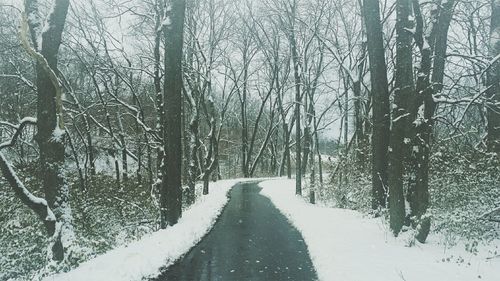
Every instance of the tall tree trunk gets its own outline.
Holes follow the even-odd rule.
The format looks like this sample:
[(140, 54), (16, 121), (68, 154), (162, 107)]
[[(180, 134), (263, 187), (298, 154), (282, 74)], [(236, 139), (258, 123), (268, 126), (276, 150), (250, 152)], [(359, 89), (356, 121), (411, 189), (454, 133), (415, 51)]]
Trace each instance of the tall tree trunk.
[(164, 28), (162, 25), (162, 18), (164, 15), (165, 0), (155, 0), (155, 39), (153, 52), (154, 58), (154, 75), (153, 79), (156, 98), (155, 102), (156, 104), (156, 129), (162, 141), (156, 150), (157, 154), (156, 161), (156, 179), (154, 182), (154, 187), (160, 189), (163, 170), (164, 150), (165, 137), (164, 132), (164, 115), (163, 92), (161, 82), (161, 56), (160, 52), (162, 39), (162, 32)]
[[(307, 112), (305, 119), (305, 126), (303, 132), (303, 144), (302, 167), (302, 174), (305, 175), (307, 171), (307, 167), (309, 160), (309, 156), (311, 149), (312, 144), (311, 127), (311, 122), (310, 111), (312, 107), (311, 101), (309, 101), (310, 94), (305, 94), (304, 96), (305, 106), (304, 104), (305, 109)], [(310, 89), (307, 90), (310, 91)]]
[(489, 152), (494, 152), (498, 155), (500, 155), (500, 106), (498, 105), (500, 102), (500, 59), (497, 57), (500, 56), (500, 2), (492, 0), (490, 5), (492, 5), (490, 39), (490, 57), (496, 59), (490, 67), (487, 78), (487, 83), (489, 88), (487, 92), (489, 103), (487, 107), (487, 118), (488, 122), (487, 131), (487, 144)]
[(413, 26), (409, 19), (412, 14), (412, 9), (411, 0), (398, 0), (396, 4), (397, 19), (396, 22), (396, 55), (394, 105), (392, 108), (392, 122), (390, 140), (389, 163), (388, 181), (389, 191), (389, 200), (390, 226), (394, 234), (398, 235), (405, 221), (405, 201), (403, 184), (404, 168), (404, 160), (406, 153), (405, 135), (408, 122), (408, 114), (407, 101), (414, 92), (412, 53), (412, 34), (407, 30), (411, 30)]
[[(183, 150), (184, 154), (183, 165), (183, 182), (187, 184), (188, 188), (185, 194), (186, 196), (186, 204), (191, 205), (195, 200), (195, 189), (198, 167), (197, 163), (198, 115), (197, 104), (194, 104), (193, 88), (189, 93), (186, 88), (184, 92), (182, 107), (183, 141)], [(185, 35), (189, 37), (185, 40), (188, 46), (186, 50), (186, 62), (185, 62), (189, 69), (194, 69), (194, 53), (197, 48), (195, 34), (196, 34), (197, 26), (194, 16), (194, 11), (195, 1), (186, 3), (186, 27), (192, 31), (188, 34)], [(195, 81), (195, 71), (187, 71), (188, 79)], [(191, 118), (189, 118), (188, 109), (191, 105)]]
[[(36, 80), (37, 88), (37, 133), (35, 138), (40, 150), (40, 167), (43, 187), (48, 205), (54, 212), (56, 219), (60, 226), (49, 230), (49, 235), (53, 237), (52, 256), (54, 260), (63, 261), (65, 250), (69, 245), (63, 245), (62, 236), (72, 235), (71, 209), (69, 203), (69, 187), (65, 179), (65, 132), (62, 103), (62, 88), (57, 77), (57, 59), (63, 31), (70, 0), (56, 0), (53, 7), (48, 16), (46, 25), (48, 28), (40, 29), (39, 23), (42, 22), (38, 14), (38, 2), (34, 0), (25, 0), (26, 19), (23, 20), (23, 25), (28, 24), (30, 28), (34, 50), (29, 44), (24, 36), (24, 45), (32, 57), (37, 60), (36, 69), (37, 76)], [(37, 40), (40, 35), (41, 41)]]
[(296, 0), (293, 0), (293, 3), (291, 4), (290, 19), (291, 17), (289, 36), (290, 45), (292, 57), (294, 73), (295, 95), (295, 105), (294, 109), (295, 121), (295, 135), (296, 171), (295, 179), (296, 185), (296, 194), (301, 196), (302, 192), (302, 174), (301, 167), (302, 169), (301, 144), (301, 73), (300, 58), (298, 53), (297, 46), (295, 30), (296, 11), (297, 5)]
[(117, 111), (117, 117), (119, 128), (119, 133), (118, 133), (121, 146), (122, 166), (122, 178), (125, 183), (128, 179), (128, 169), (127, 152), (126, 147), (125, 134), (122, 122), (121, 114)]
[(185, 0), (170, 0), (171, 11), (169, 24), (165, 28), (165, 52), (164, 65), (165, 69), (164, 90), (164, 109), (165, 113), (164, 124), (164, 139), (165, 143), (164, 148), (164, 170), (160, 195), (161, 218), (160, 223), (161, 228), (165, 228), (176, 224), (181, 216), (182, 212), (182, 184), (181, 180), (182, 170), (182, 133), (181, 135), (182, 121), (181, 115), (182, 107), (182, 89), (183, 85), (182, 68), (183, 39), (184, 27), (185, 5)]
[(149, 143), (149, 138), (147, 132), (145, 132), (144, 135), (145, 143), (146, 143), (147, 163), (147, 171), (148, 181), (148, 185), (151, 186), (153, 185), (153, 168), (152, 151), (151, 146)]
[(85, 133), (87, 140), (87, 144), (88, 150), (87, 155), (88, 153), (88, 160), (90, 167), (90, 173), (93, 177), (96, 173), (94, 150), (91, 132), (90, 125), (87, 114), (83, 114), (83, 118), (85, 127)]
[(243, 87), (240, 99), (241, 113), (241, 119), (242, 125), (241, 123), (242, 151), (242, 173), (245, 178), (249, 177), (248, 166), (248, 157), (249, 159), (248, 150), (248, 131), (247, 106), (247, 96), (248, 74), (248, 48), (249, 40), (246, 36), (244, 39), (243, 54), (242, 52), (243, 58)]
[(443, 83), (448, 30), (452, 18), (455, 0), (442, 2), (437, 0), (431, 12), (431, 24), (428, 35), (423, 36), (423, 21), (418, 0), (413, 0), (413, 5), (417, 22), (416, 33), (416, 42), (422, 55), (417, 82), (416, 93), (417, 98), (412, 109), (412, 116), (415, 115), (412, 153), (411, 158), (411, 169), (408, 199), (411, 211), (410, 215), (413, 219), (413, 225), (418, 231), (416, 239), (421, 242), (425, 242), (430, 230), (430, 218), (426, 214), (429, 204), (429, 162), (431, 146), (431, 139), (434, 121), (434, 114), (436, 106), (433, 96), (441, 91)]
[(323, 185), (323, 174), (322, 161), (322, 157), (321, 152), (319, 146), (319, 139), (317, 129), (317, 125), (316, 116), (315, 119), (315, 130), (314, 134), (315, 142), (316, 153), (318, 158), (318, 170), (320, 187), (324, 186)]
[(436, 107), (433, 96), (442, 92), (446, 58), (448, 32), (456, 1), (454, 0), (447, 0), (442, 2), (438, 1), (440, 9), (438, 21), (436, 25), (436, 33), (434, 47), (434, 58), (431, 78), (432, 88), (432, 94), (424, 96), (424, 120), (425, 120), (422, 133), (420, 135), (424, 145), (419, 149), (423, 151), (423, 157), (420, 158), (421, 162), (417, 167), (419, 168), (417, 174), (416, 181), (419, 197), (421, 198), (418, 203), (418, 207), (416, 213), (416, 218), (422, 218), (418, 223), (417, 229), (419, 230), (416, 239), (421, 242), (425, 242), (430, 230), (430, 217), (425, 217), (429, 204), (429, 163), (431, 148), (431, 139), (434, 122), (434, 115)]
[(191, 119), (189, 125), (189, 136), (190, 134), (188, 156), (189, 156), (188, 181), (188, 189), (186, 201), (188, 205), (194, 203), (195, 199), (195, 187), (199, 174), (198, 159), (199, 143), (200, 145), (199, 134), (199, 116), (198, 103), (194, 96), (196, 95), (193, 91), (190, 95), (191, 113)]
[(387, 154), (388, 150), (389, 120), (389, 97), (387, 71), (383, 41), (383, 36), (382, 25), (380, 19), (380, 9), (378, 0), (363, 0), (363, 11), (367, 33), (367, 45), (370, 63), (371, 89), (371, 95), (373, 100), (372, 113), (373, 123), (372, 144), (372, 208), (377, 209), (386, 205), (387, 170), (388, 166)]
[(356, 150), (355, 154), (357, 165), (357, 167), (366, 167), (364, 164), (366, 156), (365, 154), (366, 150), (366, 138), (364, 129), (363, 124), (364, 118), (362, 115), (362, 91), (361, 87), (364, 75), (365, 64), (366, 48), (366, 44), (363, 44), (361, 54), (358, 60), (359, 64), (357, 66), (358, 71), (356, 80), (353, 83), (354, 109), (354, 123), (355, 130), (354, 134), (356, 139)]

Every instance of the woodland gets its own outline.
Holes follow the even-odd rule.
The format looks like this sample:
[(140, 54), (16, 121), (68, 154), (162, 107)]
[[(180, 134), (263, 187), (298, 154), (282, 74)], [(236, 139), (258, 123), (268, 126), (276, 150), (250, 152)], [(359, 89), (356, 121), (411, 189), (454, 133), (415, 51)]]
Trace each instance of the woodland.
[(52, 273), (66, 271), (109, 250), (164, 228), (174, 227), (187, 208), (211, 192), (210, 183), (225, 179), (261, 177), (284, 177), (295, 180), (295, 194), (310, 203), (354, 210), (386, 220), (391, 235), (411, 234), (410, 246), (426, 242), (429, 233), (441, 233), (448, 244), (465, 239), (468, 252), (500, 238), (500, 0), (119, 0), (0, 0), (0, 280), (37, 280)]

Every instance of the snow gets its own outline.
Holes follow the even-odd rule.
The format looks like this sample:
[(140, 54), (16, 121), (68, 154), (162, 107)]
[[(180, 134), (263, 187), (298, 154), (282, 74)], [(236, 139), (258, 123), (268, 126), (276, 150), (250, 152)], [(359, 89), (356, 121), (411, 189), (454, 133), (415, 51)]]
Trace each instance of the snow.
[(56, 126), (56, 127), (53, 131), (52, 135), (52, 139), (51, 140), (55, 142), (61, 142), (63, 138), (64, 134), (65, 136), (66, 131), (58, 126)]
[(398, 238), (393, 237), (385, 221), (381, 218), (368, 218), (355, 211), (308, 204), (301, 198), (294, 195), (295, 180), (285, 180), (281, 179), (259, 183), (262, 188), (261, 194), (268, 196), (277, 207), (303, 235), (320, 280), (365, 281), (416, 281), (420, 280), (431, 281), (440, 281), (449, 280), (460, 281), (483, 280), (498, 281), (500, 274), (500, 259), (497, 252), (484, 249), (476, 255), (466, 251), (464, 247), (456, 246), (447, 250), (443, 245), (438, 244), (439, 238), (435, 235), (431, 235), (427, 243), (423, 244), (416, 243), (414, 247), (407, 247), (412, 237), (410, 230), (406, 232)]
[(175, 226), (148, 235), (140, 240), (124, 246), (119, 247), (82, 264), (72, 271), (47, 277), (42, 281), (61, 281), (65, 280), (78, 281), (122, 281), (141, 280), (145, 277), (153, 278), (159, 275), (162, 268), (170, 265), (194, 247), (212, 227), (228, 200), (227, 194), (233, 185), (244, 180), (234, 179), (210, 183), (210, 194), (203, 197), (188, 209), (183, 212), (183, 216)]
[[(492, 65), (498, 62), (500, 62), (500, 52), (497, 56), (492, 59), (489, 63), (489, 65)], [(500, 38), (499, 41), (500, 43)], [(500, 32), (499, 33), (500, 35)]]
[(37, 119), (33, 117), (25, 117), (19, 122), (21, 123), (25, 123), (27, 122), (35, 124), (37, 123)]
[(422, 49), (425, 50), (431, 49), (430, 48), (430, 46), (427, 40), (424, 39), (423, 45)]
[(414, 28), (404, 28), (404, 30), (412, 34), (413, 36), (416, 32), (416, 27), (412, 27)]
[(423, 104), (421, 105), (420, 105), (418, 110), (416, 119), (414, 120), (413, 124), (418, 127), (418, 126), (422, 125), (425, 121), (425, 105)]
[(4, 163), (10, 174), (13, 177), (21, 191), (28, 199), (30, 201), (34, 204), (46, 206), (47, 210), (47, 217), (44, 219), (47, 221), (56, 221), (55, 215), (54, 214), (48, 205), (47, 201), (44, 199), (36, 196), (31, 193), (25, 186), (21, 180), (20, 180), (15, 172), (12, 167), (12, 164), (8, 162), (3, 153), (1, 151), (0, 154), (0, 161)]
[(50, 20), (54, 15), (56, 9), (57, 1), (53, 1), (52, 5), (42, 26), (43, 26), (37, 38), (37, 43), (40, 48), (42, 47), (43, 39), (45, 35), (50, 29), (52, 26), (52, 22), (51, 24)]
[(166, 17), (165, 17), (160, 26), (161, 26), (160, 29), (160, 30), (157, 31), (160, 32), (161, 29), (167, 27), (169, 27), (171, 24), (171, 20), (169, 16), (168, 16)]
[(496, 27), (495, 30), (491, 31), (490, 40), (491, 47), (493, 50), (497, 50), (498, 48), (498, 44), (500, 44), (500, 27)]

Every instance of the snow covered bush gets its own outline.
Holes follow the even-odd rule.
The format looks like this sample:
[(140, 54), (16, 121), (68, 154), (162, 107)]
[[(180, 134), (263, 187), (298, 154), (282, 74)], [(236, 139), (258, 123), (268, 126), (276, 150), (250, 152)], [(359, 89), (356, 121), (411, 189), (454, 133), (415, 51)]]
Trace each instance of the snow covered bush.
[[(76, 239), (76, 243), (68, 254), (67, 263), (57, 264), (47, 261), (47, 238), (42, 225), (37, 217), (25, 207), (0, 178), (0, 222), (1, 226), (0, 232), (0, 280), (37, 280), (37, 278), (50, 273), (70, 270), (82, 262), (90, 259), (111, 249), (137, 239), (157, 229), (157, 210), (151, 199), (149, 187), (138, 185), (134, 177), (122, 183), (122, 189), (118, 189), (113, 178), (107, 175), (99, 174), (92, 179), (89, 185), (89, 189), (85, 191), (79, 188), (76, 178), (70, 178), (72, 188), (71, 199)], [(33, 167), (19, 171), (26, 184), (31, 187), (35, 194), (43, 194), (34, 177), (35, 173)]]
[(456, 235), (472, 240), (489, 241), (500, 237), (500, 224), (482, 219), (482, 215), (492, 210), (500, 204), (500, 162), (496, 156), (465, 150), (459, 153), (448, 146), (442, 146), (432, 155), (431, 180), (430, 184), (431, 190), (431, 205), (430, 212), (434, 220), (434, 230), (445, 233), (450, 238)]
[(325, 189), (320, 194), (323, 199), (329, 201), (336, 207), (357, 210), (369, 211), (371, 202), (371, 184), (369, 170), (360, 169), (357, 162), (351, 154), (346, 157), (341, 157), (334, 164)]
[[(500, 162), (498, 158), (490, 154), (486, 154), (464, 147), (437, 144), (431, 157), (430, 178), (430, 192), (431, 204), (428, 213), (432, 219), (432, 231), (442, 233), (447, 243), (454, 244), (460, 240), (466, 240), (467, 251), (474, 252), (478, 245), (500, 238), (500, 224), (481, 218), (484, 214), (500, 206)], [(370, 214), (371, 186), (371, 175), (368, 167), (364, 170), (358, 168), (353, 156), (341, 157), (339, 162), (332, 167), (329, 182), (320, 193), (319, 199), (340, 208), (360, 210)], [(382, 211), (382, 216), (388, 216), (388, 212)], [(409, 239), (408, 244), (413, 244)], [(408, 233), (403, 234), (410, 237)]]

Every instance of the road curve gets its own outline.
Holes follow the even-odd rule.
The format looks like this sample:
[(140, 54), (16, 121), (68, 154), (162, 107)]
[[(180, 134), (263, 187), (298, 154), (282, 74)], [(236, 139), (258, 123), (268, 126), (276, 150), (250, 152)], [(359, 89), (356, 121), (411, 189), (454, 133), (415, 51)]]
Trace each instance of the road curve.
[(242, 183), (235, 186), (230, 193), (231, 197), (214, 228), (204, 237), (202, 241), (181, 259), (164, 271), (164, 273), (154, 281), (275, 281), (290, 280), (301, 281), (318, 280), (305, 244), (301, 235), (276, 208), (269, 199), (259, 194), (261, 188), (255, 183)]

